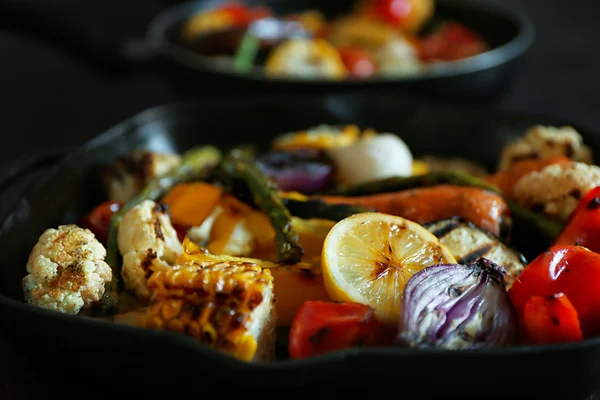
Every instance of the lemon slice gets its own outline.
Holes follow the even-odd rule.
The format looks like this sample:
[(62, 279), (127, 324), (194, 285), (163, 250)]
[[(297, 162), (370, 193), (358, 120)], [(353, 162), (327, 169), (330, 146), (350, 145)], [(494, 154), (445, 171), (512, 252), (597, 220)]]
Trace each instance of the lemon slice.
[(325, 288), (332, 300), (365, 304), (374, 308), (378, 317), (385, 322), (396, 324), (400, 315), (403, 294), (407, 281), (416, 273), (429, 266), (445, 263), (456, 263), (454, 256), (437, 238), (421, 225), (400, 217), (379, 213), (361, 213), (349, 217), (337, 223), (328, 234), (323, 245), (322, 262), (322, 270)]

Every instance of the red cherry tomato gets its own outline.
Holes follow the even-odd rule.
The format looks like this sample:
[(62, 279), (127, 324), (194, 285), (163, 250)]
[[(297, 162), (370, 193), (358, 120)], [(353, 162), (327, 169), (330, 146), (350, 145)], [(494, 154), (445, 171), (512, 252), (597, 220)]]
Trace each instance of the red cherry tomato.
[(111, 217), (121, 209), (122, 203), (109, 201), (99, 205), (89, 214), (82, 219), (81, 223), (81, 227), (86, 228), (93, 232), (100, 242), (106, 243), (108, 236), (108, 231)]
[(476, 33), (462, 24), (454, 23), (448, 23), (420, 40), (419, 48), (421, 59), (425, 61), (432, 61), (437, 60), (450, 61), (457, 60), (479, 54), (487, 50), (487, 45)]
[(566, 226), (555, 242), (555, 245), (577, 245), (585, 247), (594, 252), (600, 253), (600, 186), (591, 190), (581, 199), (577, 208), (571, 216)]
[(358, 48), (348, 47), (345, 47), (338, 49), (344, 64), (351, 76), (359, 78), (367, 78), (374, 75), (376, 68), (375, 62), (368, 52)]
[(528, 301), (534, 296), (551, 296), (558, 293), (564, 293), (568, 298), (577, 312), (584, 337), (600, 336), (600, 255), (583, 247), (563, 245), (552, 247), (540, 255), (527, 266), (509, 290), (509, 296), (516, 309), (522, 323), (525, 318), (525, 307)]
[(410, 16), (412, 9), (411, 0), (375, 0), (373, 6), (373, 10), (379, 18), (386, 22), (394, 24), (401, 24)]
[(529, 299), (525, 305), (523, 319), (523, 341), (527, 343), (536, 344), (549, 344), (579, 341), (583, 339), (583, 335), (581, 330), (577, 312), (572, 304), (562, 292), (548, 297), (540, 296), (534, 296)]
[(373, 308), (361, 304), (353, 303), (338, 303), (319, 301), (308, 301), (299, 309), (291, 326), (289, 345), (290, 357), (294, 359), (301, 359), (351, 347), (376, 345), (381, 341), (382, 325), (376, 317)]

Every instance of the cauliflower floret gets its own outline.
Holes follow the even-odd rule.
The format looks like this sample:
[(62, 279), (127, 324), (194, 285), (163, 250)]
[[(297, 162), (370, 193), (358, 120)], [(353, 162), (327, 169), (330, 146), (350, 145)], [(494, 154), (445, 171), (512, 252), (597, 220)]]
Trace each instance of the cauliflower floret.
[(146, 200), (130, 210), (124, 215), (119, 227), (118, 238), (118, 247), (123, 258), (122, 275), (125, 287), (142, 300), (148, 300), (149, 294), (146, 283), (148, 278), (152, 271), (150, 267), (161, 268), (169, 267), (175, 264), (178, 257), (182, 252), (182, 245), (171, 222), (167, 206), (150, 200)]
[(107, 188), (109, 200), (125, 203), (138, 193), (150, 180), (162, 175), (177, 165), (181, 162), (181, 157), (175, 154), (151, 152), (147, 150), (140, 150), (132, 153), (125, 157), (119, 159), (116, 163), (105, 170), (103, 176), (103, 181)]
[(521, 205), (530, 209), (539, 210), (549, 215), (567, 220), (577, 206), (581, 198), (590, 190), (600, 185), (600, 167), (574, 161), (566, 165), (560, 165), (556, 164), (548, 166), (540, 171), (534, 171), (521, 178), (516, 184), (514, 190), (515, 200)]
[(574, 160), (588, 164), (592, 164), (592, 153), (590, 148), (584, 144), (581, 135), (573, 128), (568, 126), (560, 127), (554, 127), (537, 125), (528, 130), (524, 137), (510, 144), (504, 148), (502, 152), (499, 166), (499, 170), (503, 171), (508, 169), (515, 161), (534, 158), (540, 159), (560, 155), (566, 156)]
[(28, 273), (22, 281), (25, 298), (27, 303), (70, 314), (77, 314), (83, 309), (87, 308), (93, 303), (100, 300), (105, 290), (105, 284), (112, 279), (112, 272), (108, 264), (104, 262), (106, 251), (102, 244), (97, 240), (91, 231), (72, 225), (64, 225), (54, 229), (48, 229), (40, 237), (30, 254), (26, 268)]

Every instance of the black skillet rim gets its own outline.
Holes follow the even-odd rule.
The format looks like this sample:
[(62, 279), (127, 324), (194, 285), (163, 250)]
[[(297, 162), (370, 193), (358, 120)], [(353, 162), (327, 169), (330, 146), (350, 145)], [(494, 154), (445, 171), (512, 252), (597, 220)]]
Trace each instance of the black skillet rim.
[(430, 81), (438, 79), (456, 77), (487, 70), (507, 63), (525, 54), (534, 42), (535, 30), (530, 19), (526, 14), (498, 4), (486, 4), (473, 0), (443, 0), (439, 2), (457, 6), (473, 8), (481, 12), (490, 13), (509, 20), (517, 26), (518, 32), (515, 38), (504, 44), (481, 54), (456, 61), (445, 63), (419, 74), (396, 77), (378, 76), (367, 80), (349, 79), (339, 81), (324, 79), (316, 79), (304, 80), (291, 77), (269, 77), (262, 73), (255, 70), (242, 73), (220, 67), (218, 63), (208, 57), (190, 51), (168, 39), (166, 32), (184, 16), (189, 16), (190, 9), (201, 8), (202, 0), (187, 2), (171, 6), (159, 13), (151, 20), (146, 33), (146, 38), (150, 47), (154, 53), (179, 64), (197, 70), (204, 70), (216, 75), (248, 81), (276, 84), (324, 85), (337, 86), (349, 85), (353, 87), (386, 84)]
[[(266, 372), (276, 370), (292, 370), (322, 363), (337, 363), (349, 360), (373, 357), (383, 357), (390, 358), (419, 355), (441, 357), (504, 357), (515, 355), (547, 353), (585, 349), (600, 345), (600, 337), (565, 344), (531, 346), (513, 346), (502, 348), (463, 350), (415, 349), (395, 347), (375, 348), (353, 348), (301, 360), (280, 360), (271, 362), (249, 363), (238, 360), (231, 356), (211, 348), (186, 336), (166, 331), (156, 331), (89, 317), (68, 315), (30, 305), (22, 301), (13, 299), (0, 292), (0, 303), (4, 307), (9, 307), (17, 311), (67, 324), (82, 324), (92, 328), (96, 327), (104, 329), (157, 338), (167, 344), (183, 347), (238, 371), (251, 369), (255, 372)], [(184, 109), (242, 106), (248, 99), (243, 96), (232, 99), (222, 97), (203, 100), (190, 100), (163, 104), (142, 111), (112, 127), (88, 141), (74, 148), (35, 183), (26, 190), (15, 203), (13, 208), (17, 207), (27, 198), (47, 182), (77, 154), (111, 141), (117, 136), (133, 134), (141, 127)], [(558, 118), (539, 113), (528, 113), (514, 110), (506, 111), (491, 110), (475, 106), (454, 106), (426, 103), (438, 109), (444, 108), (459, 111), (480, 111), (508, 117), (518, 117), (539, 118), (543, 120), (553, 120), (560, 124), (572, 126), (584, 132), (595, 132), (587, 126), (564, 118)], [(251, 97), (254, 102), (272, 102), (280, 96), (264, 95)], [(10, 219), (11, 211), (0, 221), (0, 233), (4, 231)], [(348, 97), (344, 95), (320, 97), (322, 105), (332, 100)], [(314, 101), (315, 97), (301, 95), (297, 100)], [(390, 94), (376, 97), (391, 98)]]

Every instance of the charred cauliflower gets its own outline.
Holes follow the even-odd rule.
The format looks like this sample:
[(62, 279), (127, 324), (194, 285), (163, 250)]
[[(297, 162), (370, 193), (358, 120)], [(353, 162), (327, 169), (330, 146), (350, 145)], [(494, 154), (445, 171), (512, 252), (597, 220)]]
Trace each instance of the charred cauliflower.
[(27, 303), (69, 314), (76, 314), (100, 300), (105, 290), (105, 284), (111, 280), (112, 274), (110, 267), (104, 261), (106, 250), (91, 231), (72, 225), (64, 225), (54, 229), (48, 229), (40, 237), (30, 254), (26, 268), (28, 274), (24, 277), (22, 282), (25, 299)]
[(600, 167), (574, 161), (565, 165), (551, 165), (539, 171), (535, 171), (526, 175), (516, 183), (514, 191), (515, 200), (523, 206), (534, 210), (538, 210), (566, 221), (577, 206), (580, 200), (587, 192), (600, 184)]
[(592, 153), (589, 147), (584, 144), (580, 135), (574, 128), (568, 126), (560, 127), (554, 127), (537, 125), (528, 130), (522, 138), (510, 144), (503, 149), (500, 160), (499, 169), (501, 171), (507, 170), (514, 162), (525, 159), (540, 159), (549, 157), (562, 155), (570, 158), (575, 161), (592, 164)]
[(109, 200), (124, 203), (128, 201), (134, 196), (152, 179), (162, 175), (177, 165), (181, 162), (181, 157), (175, 154), (151, 152), (147, 150), (140, 150), (132, 153), (125, 157), (119, 159), (116, 163), (105, 170), (102, 177), (105, 185), (107, 187)]
[(168, 209), (165, 205), (156, 203), (150, 200), (146, 200), (130, 210), (124, 215), (119, 227), (118, 236), (118, 246), (123, 259), (123, 264), (121, 273), (124, 281), (125, 288), (135, 294), (139, 298), (146, 301), (149, 297), (149, 292), (147, 286), (147, 280), (152, 271), (151, 265), (158, 268), (169, 267), (175, 263), (177, 258), (182, 253), (182, 245), (171, 222)]

